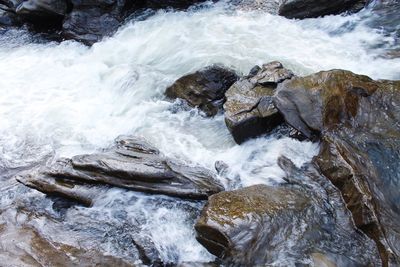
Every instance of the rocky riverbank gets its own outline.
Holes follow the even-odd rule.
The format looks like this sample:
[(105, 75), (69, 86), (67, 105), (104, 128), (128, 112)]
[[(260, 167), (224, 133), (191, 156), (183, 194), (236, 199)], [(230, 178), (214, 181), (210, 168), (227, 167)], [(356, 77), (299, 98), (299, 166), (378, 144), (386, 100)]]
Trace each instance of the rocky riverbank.
[[(320, 142), (320, 152), (311, 163), (298, 168), (286, 157), (279, 158), (279, 165), (286, 174), (283, 183), (274, 186), (256, 185), (231, 191), (219, 182), (216, 176), (224, 177), (230, 167), (221, 162), (216, 162), (216, 170), (208, 170), (202, 167), (181, 163), (165, 156), (157, 149), (144, 140), (133, 137), (119, 137), (114, 146), (96, 154), (76, 156), (71, 159), (61, 159), (49, 166), (43, 166), (17, 176), (17, 181), (51, 196), (57, 196), (91, 207), (94, 198), (98, 197), (111, 187), (118, 187), (150, 194), (160, 194), (187, 199), (208, 199), (195, 226), (198, 241), (211, 253), (218, 257), (222, 263), (229, 266), (282, 265), (281, 258), (297, 264), (308, 264), (340, 266), (397, 266), (400, 262), (399, 208), (400, 112), (400, 81), (376, 80), (342, 70), (323, 71), (304, 77), (297, 76), (277, 61), (260, 66), (254, 67), (248, 75), (240, 78), (233, 72), (220, 66), (212, 66), (179, 79), (165, 91), (168, 97), (180, 98), (193, 108), (198, 108), (207, 116), (224, 113), (226, 125), (239, 144), (261, 135), (267, 135), (278, 126), (288, 129), (285, 134), (292, 137)], [(152, 246), (150, 241), (144, 241), (144, 246), (136, 244), (139, 259), (146, 264), (160, 264), (156, 248)]]
[[(176, 1), (140, 1), (0, 0), (0, 86), (3, 90), (0, 101), (0, 265), (15, 266), (369, 266), (400, 267), (400, 84), (398, 71), (399, 17), (397, 1), (276, 1), (233, 0), (228, 2)], [(329, 14), (343, 14), (317, 18)]]
[[(253, 69), (249, 76), (243, 78), (227, 90), (225, 108), (226, 124), (239, 144), (246, 138), (268, 133), (276, 126), (286, 123), (311, 140), (321, 142), (320, 154), (312, 160), (322, 178), (316, 178), (316, 174), (310, 176), (320, 181), (327, 179), (341, 191), (342, 196), (333, 201), (338, 204), (343, 200), (352, 214), (351, 221), (375, 242), (381, 256), (383, 266), (396, 266), (399, 262), (399, 208), (400, 155), (398, 146), (400, 142), (400, 81), (374, 81), (368, 77), (341, 70), (336, 70), (321, 72), (305, 77), (295, 77), (278, 62), (274, 62)], [(251, 221), (244, 223), (242, 219), (262, 216), (281, 216), (267, 213), (287, 207), (275, 208), (268, 205), (275, 200), (263, 199), (269, 197), (270, 193), (260, 194), (258, 189), (253, 193), (256, 187), (251, 189), (226, 194), (222, 194), (219, 202), (216, 197), (211, 198), (198, 224), (199, 240), (214, 254), (236, 264), (271, 264), (274, 258), (271, 248), (265, 248), (276, 234), (282, 238), (282, 234), (278, 234), (283, 226), (259, 226), (263, 229), (276, 228), (278, 232), (267, 234), (264, 230), (259, 233), (255, 231)], [(240, 138), (233, 127), (231, 118), (236, 116), (242, 120), (240, 127)], [(241, 205), (247, 201), (256, 205), (256, 209), (264, 204), (268, 206), (260, 211)], [(305, 180), (297, 171), (294, 179), (289, 175), (289, 184)], [(257, 251), (246, 246), (256, 246), (262, 252), (269, 251), (264, 258), (259, 256)], [(358, 264), (376, 266), (376, 262)], [(285, 171), (290, 172), (290, 167), (281, 165)], [(333, 189), (324, 189), (331, 193), (337, 196)], [(344, 213), (334, 217), (344, 219)], [(258, 241), (258, 238), (268, 238), (268, 241)], [(241, 238), (250, 244), (242, 244)], [(323, 189), (327, 182), (318, 187)], [(356, 263), (347, 263), (343, 266), (348, 266)], [(262, 198), (256, 201), (251, 197)], [(320, 214), (311, 217), (321, 218)], [(302, 193), (309, 197), (311, 193)], [(211, 216), (209, 209), (214, 209)], [(226, 224), (233, 228), (228, 230)], [(283, 200), (278, 204), (285, 205)], [(314, 246), (319, 242), (312, 241)], [(251, 260), (262, 260), (255, 263)], [(294, 204), (300, 202), (293, 199)], [(292, 207), (296, 210), (304, 208)], [(234, 91), (234, 101), (232, 95)]]
[[(0, 29), (27, 28), (33, 32), (45, 34), (46, 37), (55, 40), (65, 40), (72, 39), (90, 45), (100, 41), (103, 37), (110, 36), (117, 31), (118, 27), (128, 20), (136, 17), (140, 19), (142, 13), (162, 9), (174, 9), (181, 10), (186, 9), (195, 4), (204, 2), (204, 0), (175, 0), (167, 1), (149, 0), (131, 1), (125, 0), (97, 1), (85, 0), (81, 1), (75, 0), (0, 0)], [(367, 5), (369, 1), (363, 0), (325, 1), (307, 0), (289, 0), (281, 1), (277, 5), (275, 0), (264, 0), (265, 3), (250, 3), (244, 1), (232, 1), (232, 5), (242, 6), (249, 8), (259, 8), (259, 5), (273, 7), (268, 9), (269, 12), (291, 18), (300, 18), (315, 17), (346, 12), (354, 12), (358, 11)]]

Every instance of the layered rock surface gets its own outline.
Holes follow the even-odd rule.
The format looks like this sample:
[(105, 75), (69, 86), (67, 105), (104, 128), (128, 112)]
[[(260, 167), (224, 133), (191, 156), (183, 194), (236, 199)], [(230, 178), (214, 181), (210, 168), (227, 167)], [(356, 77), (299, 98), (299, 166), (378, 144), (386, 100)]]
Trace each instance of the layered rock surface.
[(165, 93), (167, 97), (174, 99), (178, 98), (183, 99), (192, 107), (196, 107), (203, 111), (207, 116), (213, 116), (217, 114), (219, 110), (221, 110), (222, 106), (225, 101), (225, 93), (233, 83), (237, 81), (239, 78), (234, 71), (218, 66), (211, 66), (190, 74), (186, 75), (180, 78), (167, 88)]
[(25, 175), (20, 175), (17, 179), (22, 183), (50, 195), (57, 195), (77, 201), (90, 207), (94, 197), (98, 196), (103, 188), (97, 185), (115, 186), (137, 191), (173, 196), (190, 199), (206, 199), (210, 195), (222, 191), (223, 187), (216, 178), (214, 173), (202, 167), (190, 166), (183, 164), (172, 159), (167, 158), (144, 140), (131, 137), (122, 137), (116, 140), (116, 145), (102, 153), (76, 156), (71, 159), (60, 159), (49, 167), (42, 167), (35, 171), (30, 171)]
[(334, 70), (314, 74), (306, 77), (296, 77), (279, 85), (274, 102), (289, 124), (309, 137), (320, 137), (322, 141), (320, 154), (314, 159), (322, 173), (332, 181), (340, 190), (357, 226), (373, 239), (378, 244), (384, 266), (395, 266), (400, 264), (400, 125), (400, 81), (373, 80), (368, 77), (341, 70)]
[(379, 254), (374, 242), (365, 235), (357, 230), (345, 205), (338, 190), (311, 165), (299, 170), (289, 159), (281, 158), (278, 163), (287, 173), (286, 179), (288, 184), (278, 186), (256, 185), (238, 190), (219, 193), (210, 197), (195, 227), (198, 234), (198, 240), (212, 253), (223, 260), (229, 266), (263, 266), (268, 265), (287, 266), (288, 262), (295, 264), (309, 264), (313, 262), (317, 266), (380, 266)]
[(225, 115), (225, 122), (236, 142), (240, 144), (249, 139), (269, 132), (284, 122), (283, 118), (275, 107), (272, 101), (272, 97), (278, 84), (285, 80), (293, 77), (293, 73), (289, 70), (285, 69), (280, 62), (275, 61), (265, 64), (261, 67), (257, 67), (253, 68), (249, 75), (241, 79), (232, 85), (225, 94), (226, 102), (224, 105)]

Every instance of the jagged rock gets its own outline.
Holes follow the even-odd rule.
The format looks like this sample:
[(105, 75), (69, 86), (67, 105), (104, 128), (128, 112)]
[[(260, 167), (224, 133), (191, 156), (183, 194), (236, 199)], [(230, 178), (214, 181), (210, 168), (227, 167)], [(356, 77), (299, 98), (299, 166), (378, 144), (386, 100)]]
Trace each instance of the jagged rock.
[(250, 71), (250, 75), (241, 79), (232, 85), (225, 94), (226, 102), (224, 105), (225, 115), (225, 122), (233, 137), (238, 144), (242, 143), (246, 140), (269, 132), (279, 125), (284, 122), (282, 117), (272, 103), (272, 97), (275, 91), (276, 86), (283, 81), (292, 77), (293, 73), (289, 70), (285, 69), (280, 62), (275, 61), (264, 65), (261, 67), (255, 67)]
[(184, 99), (191, 107), (197, 107), (201, 110), (206, 113), (207, 116), (213, 116), (217, 114), (225, 101), (225, 93), (233, 83), (237, 81), (239, 78), (234, 71), (218, 66), (211, 66), (190, 74), (186, 75), (174, 82), (174, 84), (167, 88), (165, 93), (167, 97), (174, 99), (179, 98)]
[(308, 137), (321, 138), (322, 142), (320, 152), (315, 161), (320, 168), (322, 173), (328, 178), (340, 189), (357, 226), (377, 242), (384, 266), (394, 266), (400, 264), (400, 130), (400, 81), (373, 80), (368, 77), (341, 70), (334, 70), (317, 73), (306, 77), (295, 78), (279, 85), (274, 101), (277, 107), (284, 116), (287, 122)]
[(29, 174), (17, 177), (18, 181), (28, 186), (50, 195), (58, 195), (69, 198), (87, 205), (91, 204), (93, 192), (97, 192), (93, 185), (104, 185), (115, 186), (137, 191), (159, 194), (191, 199), (206, 199), (210, 195), (222, 191), (223, 187), (216, 178), (214, 173), (204, 168), (195, 166), (189, 166), (166, 157), (144, 140), (131, 137), (122, 137), (116, 140), (116, 145), (102, 153), (76, 156), (71, 159), (60, 159), (49, 167), (44, 167)]
[(211, 196), (195, 226), (198, 236), (198, 241), (202, 244), (213, 254), (220, 258), (228, 266), (286, 266), (326, 262), (330, 262), (337, 266), (381, 266), (378, 251), (374, 242), (356, 228), (338, 190), (324, 177), (320, 175), (312, 164), (299, 170), (288, 158), (279, 158), (279, 164), (286, 172), (286, 179), (288, 183), (280, 186), (257, 185), (233, 191), (226, 191)]
[(355, 12), (360, 10), (365, 7), (368, 1), (366, 0), (337, 0), (333, 1), (327, 0), (283, 0), (280, 4), (278, 14), (290, 18), (297, 18), (301, 19), (305, 18), (316, 17), (332, 14), (337, 14), (348, 11)]

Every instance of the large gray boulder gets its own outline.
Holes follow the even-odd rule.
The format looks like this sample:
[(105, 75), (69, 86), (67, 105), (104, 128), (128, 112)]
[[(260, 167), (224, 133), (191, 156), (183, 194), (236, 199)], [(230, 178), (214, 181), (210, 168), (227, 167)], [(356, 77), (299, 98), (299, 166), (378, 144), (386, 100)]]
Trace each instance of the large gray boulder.
[(249, 76), (243, 78), (233, 84), (225, 94), (226, 100), (224, 105), (225, 115), (225, 122), (235, 141), (239, 144), (249, 139), (269, 132), (284, 122), (283, 118), (275, 107), (272, 101), (276, 86), (283, 81), (294, 76), (290, 70), (285, 69), (280, 62), (275, 61), (253, 69)]
[(101, 153), (75, 156), (70, 159), (61, 159), (48, 167), (42, 167), (25, 175), (20, 175), (16, 180), (28, 186), (50, 195), (57, 195), (77, 201), (85, 205), (90, 206), (94, 197), (98, 194), (100, 189), (96, 185), (104, 185), (120, 187), (131, 190), (155, 194), (163, 194), (188, 199), (206, 199), (211, 195), (224, 190), (223, 186), (217, 179), (215, 173), (204, 168), (196, 166), (190, 166), (166, 157), (157, 149), (141, 139), (130, 137), (118, 138), (115, 146)]

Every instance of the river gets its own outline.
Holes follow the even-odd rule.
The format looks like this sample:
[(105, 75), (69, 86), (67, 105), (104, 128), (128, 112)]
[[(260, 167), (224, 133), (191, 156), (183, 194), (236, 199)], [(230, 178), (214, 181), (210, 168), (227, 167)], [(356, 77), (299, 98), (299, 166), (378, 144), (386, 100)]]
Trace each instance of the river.
[(129, 238), (133, 235), (152, 240), (163, 262), (206, 262), (214, 259), (196, 240), (192, 224), (204, 202), (186, 202), (167, 197), (151, 196), (119, 189), (110, 189), (97, 199), (92, 208), (74, 206), (68, 209), (54, 207), (53, 200), (16, 182), (12, 177), (19, 171), (60, 158), (97, 151), (110, 145), (118, 135), (130, 134), (144, 137), (170, 157), (212, 168), (216, 160), (222, 160), (230, 166), (229, 177), (241, 181), (233, 186), (239, 187), (261, 183), (271, 184), (280, 182), (284, 174), (277, 164), (277, 158), (282, 155), (289, 157), (299, 167), (318, 153), (318, 143), (302, 142), (275, 134), (251, 140), (239, 146), (235, 144), (224, 123), (223, 115), (205, 119), (197, 110), (183, 110), (179, 103), (167, 101), (163, 94), (166, 88), (181, 76), (212, 64), (222, 64), (244, 75), (255, 65), (278, 60), (298, 75), (305, 75), (318, 71), (338, 68), (345, 69), (377, 79), (400, 79), (400, 55), (398, 3), (393, 2), (391, 8), (368, 8), (350, 16), (328, 16), (316, 19), (290, 20), (258, 10), (232, 8), (229, 4), (221, 2), (187, 11), (159, 11), (150, 15), (144, 20), (128, 21), (114, 36), (105, 39), (89, 48), (74, 41), (46, 42), (24, 31), (0, 32), (0, 229), (2, 236), (0, 243), (0, 258), (14, 266), (35, 265), (43, 255), (33, 244), (32, 232), (36, 231), (53, 242), (133, 262), (138, 261), (131, 251), (135, 249)]

